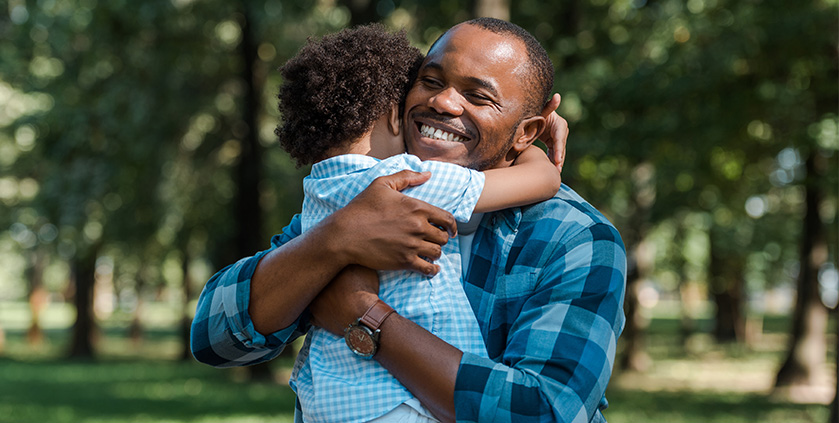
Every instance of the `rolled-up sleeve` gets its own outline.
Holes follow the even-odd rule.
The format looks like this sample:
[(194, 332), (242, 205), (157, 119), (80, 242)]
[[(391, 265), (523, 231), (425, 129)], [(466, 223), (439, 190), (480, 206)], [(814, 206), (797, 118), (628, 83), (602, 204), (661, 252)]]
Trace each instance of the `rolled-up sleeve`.
[(616, 229), (609, 224), (594, 224), (556, 247), (544, 268), (540, 269), (534, 291), (524, 301), (521, 311), (510, 324), (503, 356), (500, 362), (464, 353), (458, 373), (455, 390), (457, 422), (590, 422), (598, 413), (611, 374), (615, 356), (617, 339), (624, 325), (622, 306), (625, 286), (625, 250)]
[(270, 360), (277, 356), (285, 346), (301, 335), (305, 334), (309, 327), (308, 318), (305, 312), (289, 327), (268, 335), (262, 334), (256, 331), (248, 312), (251, 278), (260, 260), (271, 251), (283, 245), (300, 234), (300, 216), (295, 216), (290, 224), (284, 228), (282, 233), (274, 236), (269, 249), (260, 252), (251, 257), (244, 258), (216, 273), (206, 284), (200, 296), (191, 328), (190, 340), (192, 352), (197, 361), (217, 367), (247, 366)]

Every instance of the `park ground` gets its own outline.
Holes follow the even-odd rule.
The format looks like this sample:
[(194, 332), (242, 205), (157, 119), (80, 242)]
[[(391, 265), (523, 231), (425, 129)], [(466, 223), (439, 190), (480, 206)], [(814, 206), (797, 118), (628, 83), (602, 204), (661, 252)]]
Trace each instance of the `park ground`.
[[(134, 343), (125, 336), (124, 319), (114, 318), (104, 324), (96, 361), (65, 360), (62, 356), (67, 347), (69, 314), (65, 307), (50, 307), (43, 320), (47, 337), (42, 345), (34, 347), (25, 343), (26, 305), (19, 303), (1, 303), (0, 321), (6, 332), (5, 348), (0, 356), (0, 422), (31, 423), (197, 422), (208, 423), (291, 422), (295, 396), (285, 383), (291, 363), (289, 358), (274, 362), (278, 383), (248, 383), (244, 369), (215, 369), (195, 362), (177, 360), (181, 350), (175, 324), (177, 313), (164, 307), (150, 307), (146, 335), (141, 344)], [(779, 423), (828, 422), (828, 406), (820, 403), (799, 404), (771, 394), (773, 378), (783, 357), (789, 321), (780, 315), (762, 318), (762, 331), (747, 345), (717, 345), (702, 331), (710, 322), (698, 321), (699, 334), (692, 335), (685, 349), (679, 339), (677, 317), (665, 312), (653, 314), (647, 337), (650, 365), (645, 372), (619, 372), (613, 378), (607, 393), (610, 406), (604, 413), (610, 423), (662, 422)], [(828, 379), (834, 373), (832, 349), (826, 370)], [(835, 338), (828, 336), (829, 345), (835, 345)]]

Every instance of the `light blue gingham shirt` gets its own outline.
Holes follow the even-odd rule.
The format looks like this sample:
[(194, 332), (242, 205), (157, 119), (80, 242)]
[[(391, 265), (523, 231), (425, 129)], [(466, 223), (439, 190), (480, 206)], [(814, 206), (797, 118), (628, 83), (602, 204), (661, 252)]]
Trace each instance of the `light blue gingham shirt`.
[[(457, 375), (454, 397), (457, 422), (561, 422), (565, 423), (606, 422), (601, 411), (608, 405), (604, 396), (611, 375), (617, 342), (625, 321), (622, 308), (625, 289), (626, 255), (620, 236), (611, 223), (569, 187), (563, 185), (554, 198), (528, 207), (514, 208), (486, 214), (474, 236), (471, 259), (463, 280), (464, 288), (485, 340), (489, 358), (464, 353)], [(273, 237), (269, 249), (239, 261), (214, 275), (203, 290), (192, 328), (191, 348), (198, 361), (218, 367), (249, 365), (272, 359), (289, 343), (309, 329), (309, 317), (305, 313), (293, 324), (278, 332), (265, 336), (255, 331), (247, 311), (251, 278), (258, 262), (265, 254), (285, 244), (302, 232), (298, 215), (281, 233)]]
[[(290, 385), (298, 395), (305, 422), (365, 422), (385, 414), (414, 396), (374, 360), (361, 359), (350, 351), (343, 339), (321, 328), (312, 327), (293, 367)], [(424, 184), (406, 189), (403, 193), (451, 212), (457, 221), (468, 221), (483, 189), (485, 179), (483, 173), (452, 164), (435, 161), (422, 161), (414, 155), (402, 154), (382, 160), (362, 155), (348, 154), (333, 157), (314, 164), (310, 174), (303, 180), (304, 198), (301, 216), (301, 225), (304, 232), (334, 212), (343, 207), (377, 178), (406, 169), (431, 172), (431, 179)], [(430, 278), (411, 271), (379, 271), (380, 298), (405, 317), (463, 351), (487, 357), (486, 349), (477, 322), (466, 297), (461, 280), (461, 259), (458, 244), (455, 240), (442, 247), (442, 257), (436, 261), (441, 270), (436, 276)]]

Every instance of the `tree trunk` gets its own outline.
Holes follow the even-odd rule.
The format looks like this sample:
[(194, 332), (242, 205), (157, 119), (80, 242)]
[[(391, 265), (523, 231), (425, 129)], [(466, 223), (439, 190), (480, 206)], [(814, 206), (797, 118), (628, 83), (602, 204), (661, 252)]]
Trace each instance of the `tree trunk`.
[(745, 261), (741, 254), (733, 253), (723, 246), (724, 241), (720, 240), (713, 229), (710, 234), (710, 291), (716, 307), (715, 312), (714, 337), (719, 342), (745, 342), (744, 284), (743, 276)]
[[(821, 301), (819, 290), (818, 271), (827, 259), (828, 253), (824, 228), (818, 210), (823, 195), (820, 188), (821, 178), (821, 163), (817, 163), (819, 153), (812, 151), (806, 161), (805, 200), (806, 206), (800, 253), (800, 269), (797, 281), (797, 296), (790, 335), (788, 354), (776, 377), (775, 389), (784, 388), (792, 397), (798, 397), (793, 391), (802, 392), (824, 386), (826, 348), (826, 337), (828, 318), (828, 312)], [(812, 402), (813, 393), (806, 394)]]
[(649, 367), (651, 360), (645, 349), (645, 329), (647, 325), (647, 320), (641, 313), (639, 308), (638, 293), (641, 277), (636, 260), (630, 258), (628, 265), (627, 280), (624, 308), (626, 323), (621, 337), (624, 347), (618, 367), (625, 370), (634, 371), (644, 371)]
[(476, 17), (490, 17), (508, 21), (510, 20), (510, 4), (509, 0), (474, 0), (473, 9), (473, 15)]
[(696, 324), (695, 320), (697, 304), (699, 300), (696, 290), (695, 283), (689, 281), (685, 269), (687, 262), (684, 255), (684, 245), (686, 241), (685, 230), (685, 223), (683, 219), (676, 228), (676, 233), (672, 243), (676, 248), (673, 258), (673, 267), (677, 269), (678, 279), (678, 287), (680, 311), (680, 316), (679, 333), (680, 343), (684, 351), (688, 352), (690, 338), (696, 333)]
[(645, 330), (648, 325), (648, 320), (641, 312), (638, 297), (641, 282), (647, 274), (651, 266), (649, 254), (644, 254), (643, 241), (646, 236), (650, 212), (655, 201), (654, 168), (650, 163), (640, 163), (634, 169), (631, 176), (633, 183), (633, 212), (627, 222), (626, 229), (622, 234), (627, 250), (627, 281), (624, 308), (626, 323), (621, 338), (624, 347), (617, 366), (622, 369), (634, 371), (642, 371), (649, 367), (651, 360), (645, 349)]
[(131, 322), (128, 327), (128, 336), (132, 344), (135, 348), (139, 348), (143, 341), (143, 331), (142, 317), (143, 309), (145, 305), (144, 294), (146, 283), (146, 277), (145, 270), (141, 268), (135, 279), (135, 287), (137, 298), (134, 310), (132, 312)]
[[(581, 30), (583, 17), (582, 10), (578, 0), (567, 0), (562, 2), (563, 10), (560, 16), (560, 21), (557, 26), (560, 34), (565, 37), (576, 37)], [(576, 49), (573, 53), (565, 55), (559, 63), (554, 64), (557, 69), (571, 69), (581, 64), (580, 53)], [(573, 172), (566, 172), (570, 174)]]
[[(242, 24), (242, 40), (239, 46), (239, 53), (243, 63), (242, 78), (247, 82), (244, 100), (242, 119), (247, 127), (247, 132), (241, 141), (242, 148), (236, 172), (237, 197), (235, 203), (236, 241), (237, 257), (251, 256), (266, 245), (262, 239), (262, 212), (260, 202), (259, 184), (262, 179), (262, 149), (258, 139), (256, 117), (261, 109), (258, 95), (261, 82), (256, 80), (254, 68), (257, 58), (257, 47), (251, 26), (252, 21), (247, 2), (242, 2), (242, 9), (244, 18)], [(268, 363), (248, 367), (251, 379), (258, 380), (274, 380)]]
[(29, 282), (29, 293), (28, 297), (31, 317), (31, 322), (27, 332), (26, 340), (28, 344), (35, 346), (43, 344), (44, 336), (40, 324), (40, 315), (48, 301), (48, 293), (43, 284), (43, 275), (47, 262), (47, 257), (46, 252), (39, 248), (33, 253), (31, 266), (27, 270), (27, 278)]
[(192, 295), (192, 278), (189, 270), (190, 258), (186, 248), (182, 248), (182, 274), (183, 304), (181, 322), (181, 336), (183, 348), (181, 354), (181, 360), (190, 360), (192, 357), (190, 346), (190, 332), (192, 320), (189, 311), (189, 306)]
[(262, 216), (260, 201), (259, 184), (262, 179), (262, 148), (259, 142), (256, 118), (261, 109), (258, 94), (261, 81), (255, 81), (254, 66), (257, 59), (257, 48), (253, 35), (249, 13), (246, 3), (243, 7), (245, 16), (242, 28), (243, 39), (239, 47), (239, 53), (244, 63), (242, 77), (247, 82), (244, 99), (242, 119), (247, 128), (246, 134), (241, 141), (241, 152), (236, 172), (237, 197), (235, 203), (235, 216), (237, 227), (235, 244), (237, 249), (238, 257), (250, 256), (264, 247), (261, 228)]
[[(829, 422), (834, 423), (839, 423), (839, 305), (836, 305), (833, 310), (835, 329), (834, 338), (835, 336), (835, 348), (834, 353), (835, 359), (834, 366), (835, 364), (834, 373), (834, 397), (830, 407), (831, 411), (830, 413)], [(839, 263), (839, 251), (836, 251), (836, 263)], [(0, 343), (0, 351), (2, 351), (2, 343)]]
[(70, 358), (94, 358), (95, 352), (93, 339), (97, 328), (93, 313), (93, 291), (95, 280), (95, 268), (98, 251), (98, 247), (90, 247), (86, 253), (74, 257), (71, 268), (73, 283), (75, 287), (74, 302), (77, 312), (72, 331), (69, 353)]
[[(830, 416), (828, 421), (832, 423), (839, 423), (839, 303), (833, 307), (834, 329), (834, 348), (834, 397), (831, 403), (830, 410)], [(834, 242), (834, 263), (839, 267), (839, 249), (835, 246), (839, 246), (839, 242)], [(837, 237), (835, 241), (839, 241), (839, 222), (834, 220), (835, 228)], [(839, 164), (839, 155), (836, 154), (837, 164)], [(0, 353), (2, 350), (2, 342), (0, 342)], [(2, 335), (2, 328), (0, 328), (0, 335)], [(839, 165), (835, 168), (839, 169)]]
[(697, 325), (696, 321), (697, 311), (702, 300), (696, 282), (687, 280), (683, 272), (681, 272), (681, 277), (678, 288), (679, 289), (680, 311), (680, 324), (679, 329), (680, 343), (685, 353), (690, 352), (690, 341), (697, 331)]

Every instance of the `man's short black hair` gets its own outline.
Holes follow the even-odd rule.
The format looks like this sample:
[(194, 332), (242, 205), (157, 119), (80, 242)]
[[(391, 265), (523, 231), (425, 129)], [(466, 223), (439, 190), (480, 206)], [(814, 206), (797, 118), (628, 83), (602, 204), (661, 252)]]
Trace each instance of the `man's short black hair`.
[(464, 22), (485, 29), (497, 34), (509, 34), (524, 43), (529, 61), (526, 80), (524, 86), (533, 88), (527, 90), (527, 94), (525, 112), (531, 114), (539, 114), (550, 99), (553, 93), (554, 67), (546, 51), (538, 41), (529, 32), (517, 25), (507, 21), (488, 17), (481, 17)]
[(372, 24), (343, 30), (317, 40), (310, 38), (297, 54), (280, 68), (283, 79), (278, 96), (282, 122), (275, 131), (283, 148), (297, 161), (298, 167), (324, 159), (330, 149), (343, 146), (370, 130), (374, 122), (387, 113), (393, 103), (402, 105), (424, 57), (419, 50), (411, 46), (404, 31), (390, 32), (382, 24)]

